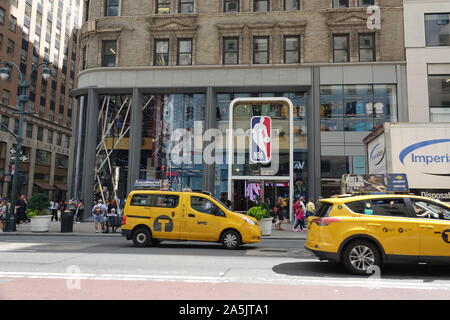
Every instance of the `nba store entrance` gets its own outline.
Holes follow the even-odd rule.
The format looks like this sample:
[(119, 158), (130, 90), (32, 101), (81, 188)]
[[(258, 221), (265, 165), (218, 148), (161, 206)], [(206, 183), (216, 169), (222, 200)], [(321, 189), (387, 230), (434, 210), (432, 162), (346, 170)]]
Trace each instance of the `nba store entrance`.
[(278, 198), (283, 198), (285, 216), (291, 219), (291, 211), (294, 192), (293, 175), (293, 109), (292, 102), (286, 98), (276, 97), (278, 98), (237, 98), (230, 103), (230, 124), (228, 136), (228, 194), (231, 201), (233, 210), (239, 212), (246, 212), (252, 207), (262, 202), (266, 202), (272, 210)]

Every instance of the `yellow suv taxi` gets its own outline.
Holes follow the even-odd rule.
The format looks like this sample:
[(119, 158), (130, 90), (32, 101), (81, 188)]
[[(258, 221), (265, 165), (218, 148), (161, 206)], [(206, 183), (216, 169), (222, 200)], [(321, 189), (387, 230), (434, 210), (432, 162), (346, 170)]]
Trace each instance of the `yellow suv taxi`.
[(204, 193), (143, 190), (135, 190), (130, 193), (127, 198), (122, 219), (122, 235), (129, 240), (133, 240), (135, 246), (142, 247), (159, 244), (163, 240), (177, 240), (219, 242), (227, 249), (237, 249), (241, 244), (250, 243), (256, 243), (261, 241), (261, 232), (256, 219), (248, 216), (230, 211), (225, 205), (208, 194)]
[(381, 268), (384, 263), (426, 263), (445, 262), (450, 263), (450, 205), (433, 199), (409, 195), (367, 195), (363, 196), (338, 197), (321, 200), (315, 215), (308, 218), (308, 233), (305, 247), (321, 259), (341, 263), (352, 273), (359, 274), (371, 273), (374, 265)]

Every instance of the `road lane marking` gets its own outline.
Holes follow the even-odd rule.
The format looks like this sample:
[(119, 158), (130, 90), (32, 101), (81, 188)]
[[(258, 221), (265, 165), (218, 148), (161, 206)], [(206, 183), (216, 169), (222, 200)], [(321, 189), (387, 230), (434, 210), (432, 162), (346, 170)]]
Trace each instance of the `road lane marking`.
[(435, 283), (430, 283), (419, 280), (381, 280), (372, 281), (368, 279), (331, 279), (333, 278), (321, 279), (310, 278), (296, 279), (288, 276), (269, 278), (271, 277), (258, 277), (250, 279), (242, 279), (241, 277), (205, 276), (186, 276), (164, 275), (132, 275), (110, 274), (101, 274), (87, 273), (83, 274), (22, 272), (0, 272), (0, 278), (43, 279), (78, 280), (128, 281), (153, 281), (184, 282), (207, 283), (229, 283), (260, 284), (283, 285), (314, 285), (340, 287), (359, 287), (371, 289), (403, 289), (426, 290), (441, 290), (450, 291), (450, 281), (435, 281)]

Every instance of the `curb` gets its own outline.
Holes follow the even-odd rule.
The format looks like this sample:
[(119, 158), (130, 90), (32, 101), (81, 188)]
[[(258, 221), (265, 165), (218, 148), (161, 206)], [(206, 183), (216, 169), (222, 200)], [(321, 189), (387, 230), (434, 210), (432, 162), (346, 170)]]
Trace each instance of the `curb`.
[[(70, 236), (93, 237), (122, 237), (121, 233), (111, 234), (106, 234), (102, 233), (98, 234), (94, 233), (90, 234), (69, 232), (70, 233), (40, 232), (42, 233), (36, 232), (4, 232), (0, 233), (0, 237), (5, 236)], [(306, 238), (296, 238), (280, 237), (262, 236), (262, 239), (283, 240), (306, 240)]]

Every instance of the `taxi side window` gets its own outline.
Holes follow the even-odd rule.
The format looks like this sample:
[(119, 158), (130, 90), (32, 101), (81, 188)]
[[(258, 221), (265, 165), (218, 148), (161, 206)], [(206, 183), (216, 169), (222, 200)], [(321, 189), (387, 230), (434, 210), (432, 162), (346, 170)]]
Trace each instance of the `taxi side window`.
[(374, 211), (372, 205), (370, 201), (356, 201), (354, 202), (345, 203), (347, 207), (354, 212), (359, 214), (372, 215), (374, 214)]
[(191, 204), (191, 208), (199, 212), (201, 212), (207, 214), (221, 216), (225, 216), (225, 215), (221, 209), (217, 207), (214, 203), (205, 198), (193, 196), (191, 196), (190, 199)]
[(407, 209), (404, 199), (377, 199), (372, 201), (372, 205), (375, 215), (386, 216), (393, 216), (404, 217), (408, 216)]
[(150, 206), (151, 202), (151, 198), (152, 198), (150, 194), (135, 194), (137, 195), (133, 195), (133, 196), (130, 203), (131, 206)]
[(176, 208), (178, 205), (179, 200), (179, 196), (171, 195), (153, 195), (152, 207), (172, 208)]
[(420, 218), (433, 219), (450, 220), (450, 209), (445, 207), (428, 201), (417, 200), (412, 202), (414, 211), (417, 217)]
[(144, 194), (137, 194), (132, 197), (130, 204), (132, 206), (139, 206), (154, 207), (173, 208), (177, 208), (179, 200), (179, 196), (171, 195), (166, 195)]

